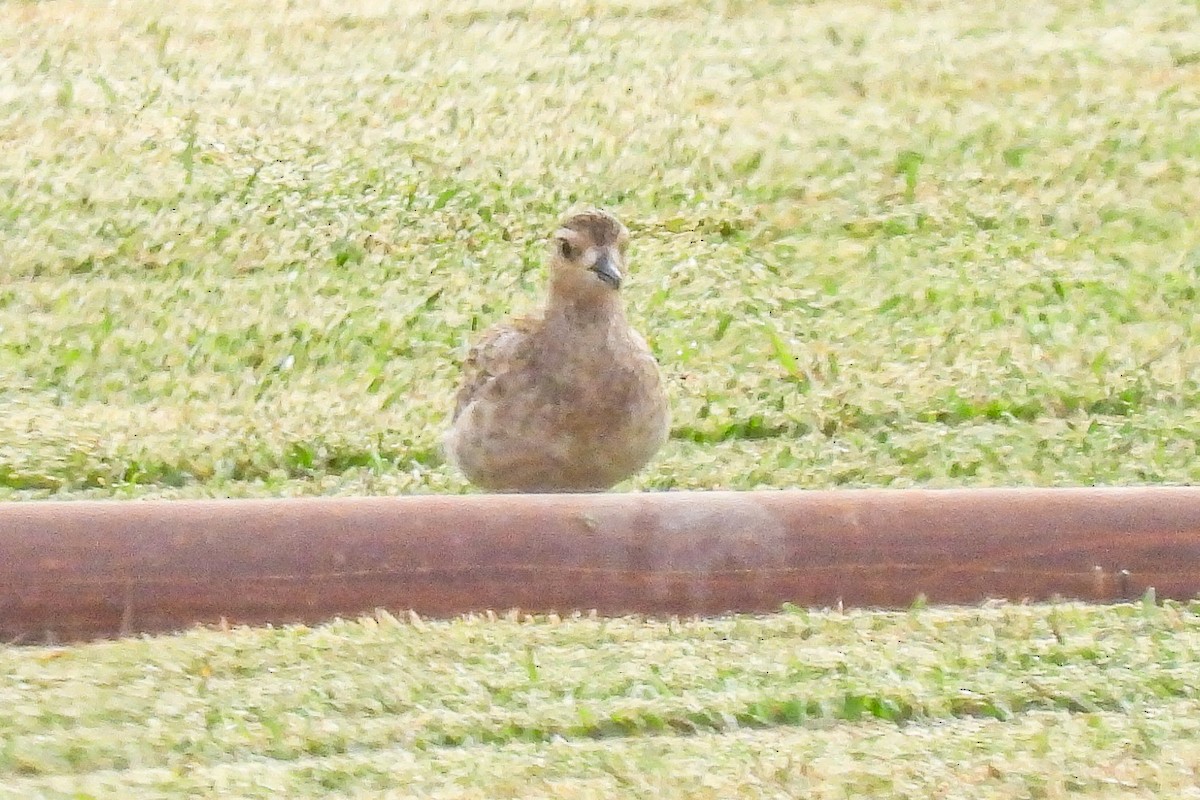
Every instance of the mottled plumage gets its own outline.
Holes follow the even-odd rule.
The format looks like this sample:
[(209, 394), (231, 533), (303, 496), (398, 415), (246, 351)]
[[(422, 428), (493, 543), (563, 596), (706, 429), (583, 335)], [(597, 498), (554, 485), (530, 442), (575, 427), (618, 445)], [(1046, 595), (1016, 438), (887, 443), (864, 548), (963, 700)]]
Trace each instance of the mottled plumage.
[(465, 361), (451, 426), (443, 442), (448, 456), (472, 482), (487, 490), (530, 492), (603, 491), (643, 467), (663, 443), (669, 431), (669, 412), (657, 364), (641, 336), (629, 327), (620, 298), (627, 230), (616, 218), (604, 211), (589, 211), (570, 216), (555, 235), (549, 291), (543, 315), (506, 321), (484, 332)]

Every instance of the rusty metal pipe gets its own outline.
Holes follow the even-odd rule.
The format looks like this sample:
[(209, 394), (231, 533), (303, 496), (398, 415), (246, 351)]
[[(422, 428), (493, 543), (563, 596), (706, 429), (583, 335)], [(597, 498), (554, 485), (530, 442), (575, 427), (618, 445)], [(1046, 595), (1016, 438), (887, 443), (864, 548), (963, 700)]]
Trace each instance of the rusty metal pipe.
[(70, 640), (177, 629), (199, 623), (313, 622), (385, 607), (439, 617), (489, 608), (563, 612), (594, 609), (602, 613), (702, 614), (777, 610), (782, 604), (904, 607), (920, 594), (935, 603), (972, 603), (991, 597), (1041, 599), (1057, 596), (1103, 601), (1134, 597), (1154, 586), (1159, 597), (1190, 598), (1200, 592), (1200, 488), (1116, 488), (1112, 489), (1029, 489), (700, 492), (579, 495), (511, 495), (184, 501), (33, 502), (0, 504), (0, 637), (7, 641)]

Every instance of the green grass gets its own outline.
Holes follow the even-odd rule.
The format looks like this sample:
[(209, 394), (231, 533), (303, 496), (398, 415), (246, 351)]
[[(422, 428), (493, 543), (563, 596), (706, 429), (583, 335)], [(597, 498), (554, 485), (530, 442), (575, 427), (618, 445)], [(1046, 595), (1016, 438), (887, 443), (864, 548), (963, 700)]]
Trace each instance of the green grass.
[[(0, 499), (453, 492), (468, 490), (436, 450), (465, 346), (479, 328), (539, 301), (545, 237), (569, 206), (600, 203), (622, 215), (634, 233), (628, 304), (668, 375), (675, 420), (671, 443), (623, 489), (1185, 483), (1200, 480), (1200, 318), (1194, 313), (1200, 281), (1200, 5), (1180, 0), (1020, 2), (529, 2), (483, 0), (221, 3), (0, 0)], [(1195, 797), (1200, 776), (1200, 608), (1143, 604), (804, 615), (688, 622), (471, 620), (414, 626), (386, 618), (307, 629), (207, 632), (62, 649), (0, 648), (0, 797), (637, 797)]]
[(627, 302), (667, 371), (676, 418), (670, 446), (627, 489), (1195, 482), (1200, 476), (1200, 346), (1194, 309), (1200, 274), (1200, 118), (1200, 9), (1192, 2), (912, 3), (633, 2), (603, 5), (501, 2), (206, 3), (139, 0), (115, 8), (83, 1), (0, 5), (0, 244), (0, 497), (257, 495), (465, 491), (464, 481), (442, 462), (436, 440), (450, 407), (457, 365), (474, 330), (539, 301), (545, 238), (568, 206), (596, 202), (617, 210), (635, 232)]
[(636, 619), (472, 618), (445, 623), (399, 622), (388, 615), (316, 628), (211, 631), (77, 647), (0, 649), (0, 797), (333, 797), (420, 796), (457, 797), (945, 797), (1193, 797), (1200, 777), (1200, 605), (1142, 603), (1105, 608), (1071, 605), (896, 612), (787, 612), (768, 617), (656, 622)]

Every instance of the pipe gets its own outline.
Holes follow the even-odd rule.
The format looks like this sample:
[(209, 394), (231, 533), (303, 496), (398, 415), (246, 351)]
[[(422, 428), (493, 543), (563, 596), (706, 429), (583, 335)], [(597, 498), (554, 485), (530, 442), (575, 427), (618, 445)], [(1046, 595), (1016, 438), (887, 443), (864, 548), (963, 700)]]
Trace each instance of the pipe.
[(974, 603), (986, 598), (1045, 599), (1060, 596), (1103, 602), (1136, 597), (1152, 586), (1160, 598), (1188, 599), (1200, 592), (1200, 488), (1139, 488), (690, 492), (625, 494), (432, 496), (244, 500), (12, 502), (0, 505), (0, 640), (56, 641), (175, 630), (199, 623), (308, 623), (387, 608), (440, 617), (489, 608), (534, 611), (669, 614), (774, 611), (782, 605), (904, 607), (923, 594), (930, 603)]

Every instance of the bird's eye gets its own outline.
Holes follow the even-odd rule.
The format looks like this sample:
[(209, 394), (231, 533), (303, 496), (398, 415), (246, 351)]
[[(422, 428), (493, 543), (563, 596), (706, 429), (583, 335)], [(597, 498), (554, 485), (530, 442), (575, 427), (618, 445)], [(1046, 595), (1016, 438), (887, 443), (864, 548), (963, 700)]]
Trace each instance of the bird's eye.
[(574, 254), (574, 250), (570, 242), (565, 239), (559, 239), (559, 251), (563, 258), (571, 259)]

